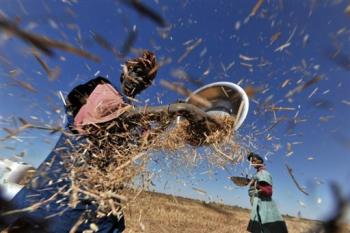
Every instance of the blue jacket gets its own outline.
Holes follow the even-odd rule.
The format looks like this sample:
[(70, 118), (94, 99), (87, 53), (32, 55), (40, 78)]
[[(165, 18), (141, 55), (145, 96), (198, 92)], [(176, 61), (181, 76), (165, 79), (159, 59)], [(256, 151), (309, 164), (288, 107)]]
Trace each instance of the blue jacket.
[[(88, 220), (78, 227), (77, 233), (89, 229), (91, 223), (96, 224), (100, 233), (118, 233), (123, 231), (125, 227), (124, 222), (124, 217), (119, 219), (115, 216), (111, 215), (110, 216), (97, 219), (91, 216), (95, 214), (96, 206), (89, 200), (83, 200), (74, 208), (68, 207), (69, 197), (61, 195), (57, 197), (52, 201), (33, 212), (28, 212), (18, 215), (10, 215), (6, 222), (11, 222), (12, 228), (25, 222), (26, 228), (25, 232), (68, 233), (75, 224), (81, 217)], [(29, 186), (21, 190), (14, 198), (11, 202), (12, 207), (19, 209), (27, 207), (37, 203), (41, 200), (46, 200), (56, 193), (58, 189), (69, 188), (70, 182), (66, 176), (67, 171), (63, 165), (62, 152), (70, 149), (65, 142), (69, 136), (62, 134), (55, 147), (38, 169), (38, 176), (34, 178)], [(34, 228), (31, 230), (28, 228)]]

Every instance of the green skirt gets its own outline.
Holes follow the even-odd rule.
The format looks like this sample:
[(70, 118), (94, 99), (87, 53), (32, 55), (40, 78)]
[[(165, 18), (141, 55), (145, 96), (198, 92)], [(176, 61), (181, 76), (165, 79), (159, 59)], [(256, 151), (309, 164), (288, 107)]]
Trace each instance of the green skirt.
[(254, 233), (288, 233), (287, 227), (280, 213), (279, 212), (275, 203), (270, 197), (258, 197), (252, 197), (252, 209), (248, 226), (247, 231)]

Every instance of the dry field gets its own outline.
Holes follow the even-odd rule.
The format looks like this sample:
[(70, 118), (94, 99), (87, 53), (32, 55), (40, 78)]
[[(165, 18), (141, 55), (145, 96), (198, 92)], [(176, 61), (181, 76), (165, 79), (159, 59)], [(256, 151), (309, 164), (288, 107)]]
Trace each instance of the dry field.
[[(150, 233), (174, 233), (178, 232), (201, 233), (212, 232), (223, 233), (244, 233), (249, 219), (249, 210), (225, 205), (215, 204), (209, 204), (196, 200), (179, 197), (175, 197), (158, 193), (148, 192), (142, 194), (132, 206), (128, 208), (125, 214), (127, 227), (125, 233), (143, 232)], [(288, 227), (290, 233), (309, 232), (318, 222), (308, 220), (289, 217), (285, 217)]]

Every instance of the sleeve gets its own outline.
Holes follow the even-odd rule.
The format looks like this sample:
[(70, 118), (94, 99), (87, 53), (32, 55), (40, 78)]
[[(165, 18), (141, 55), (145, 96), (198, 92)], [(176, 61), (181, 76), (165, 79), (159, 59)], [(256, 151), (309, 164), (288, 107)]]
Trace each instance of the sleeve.
[(263, 181), (262, 182), (258, 182), (257, 188), (261, 191), (259, 193), (264, 196), (267, 197), (271, 197), (272, 195), (272, 185), (269, 184)]

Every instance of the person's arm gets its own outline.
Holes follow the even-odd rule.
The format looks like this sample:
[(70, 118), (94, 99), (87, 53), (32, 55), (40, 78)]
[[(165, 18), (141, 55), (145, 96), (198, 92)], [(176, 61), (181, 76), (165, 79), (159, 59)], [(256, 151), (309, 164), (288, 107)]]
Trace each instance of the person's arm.
[(255, 179), (251, 179), (251, 180), (248, 185), (249, 186), (248, 193), (249, 197), (257, 196), (257, 195), (259, 191), (257, 188), (257, 180)]
[(255, 179), (251, 179), (249, 183), (246, 185), (250, 187), (251, 186), (253, 186), (256, 181)]
[(195, 124), (202, 124), (204, 123), (218, 128), (223, 125), (215, 119), (210, 116), (205, 112), (199, 108), (191, 104), (185, 103), (175, 103), (173, 104), (158, 106), (136, 107), (124, 113), (123, 116), (124, 120), (131, 119), (136, 119), (142, 116), (146, 116), (152, 120), (158, 120), (167, 115), (170, 119), (174, 119), (178, 116), (181, 116), (187, 119), (190, 123)]
[(164, 117), (168, 117), (168, 120), (173, 120), (179, 116), (183, 117), (189, 121), (189, 125), (187, 129), (192, 134), (196, 136), (196, 141), (192, 143), (196, 146), (203, 143), (207, 135), (216, 130), (220, 129), (224, 127), (220, 122), (210, 116), (204, 111), (197, 107), (191, 104), (185, 103), (175, 103), (170, 105), (158, 106), (136, 107), (132, 109), (127, 111), (120, 116), (123, 122), (133, 122), (142, 117), (146, 117), (147, 119), (157, 121), (161, 121)]

